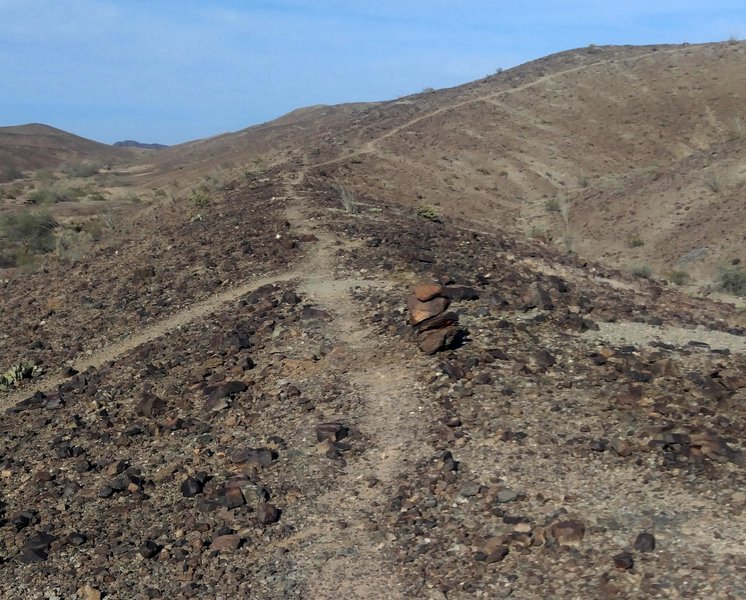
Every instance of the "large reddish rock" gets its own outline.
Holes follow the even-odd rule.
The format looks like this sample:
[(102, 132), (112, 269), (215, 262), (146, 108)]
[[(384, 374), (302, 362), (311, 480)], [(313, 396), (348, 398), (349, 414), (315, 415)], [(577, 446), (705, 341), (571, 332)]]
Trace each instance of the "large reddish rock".
[(408, 307), (410, 315), (409, 320), (410, 325), (415, 325), (425, 320), (441, 314), (447, 309), (450, 301), (448, 299), (439, 297), (426, 302), (419, 301), (416, 297), (411, 297), (408, 303)]
[(434, 354), (439, 351), (447, 348), (451, 346), (457, 338), (460, 332), (459, 328), (454, 326), (444, 328), (426, 332), (420, 338), (418, 344), (420, 349), (427, 354)]
[(435, 298), (441, 295), (444, 287), (439, 284), (425, 282), (427, 283), (421, 283), (415, 286), (413, 292), (415, 297), (422, 302), (426, 302)]
[(434, 316), (419, 323), (414, 326), (415, 332), (422, 333), (426, 331), (448, 327), (457, 324), (459, 319), (458, 315), (453, 312), (448, 312)]

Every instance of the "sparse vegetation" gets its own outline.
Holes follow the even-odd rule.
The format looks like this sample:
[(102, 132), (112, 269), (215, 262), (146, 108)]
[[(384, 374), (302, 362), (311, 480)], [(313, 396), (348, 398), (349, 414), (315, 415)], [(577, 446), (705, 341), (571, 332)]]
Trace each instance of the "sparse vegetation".
[(578, 176), (577, 182), (579, 187), (584, 188), (588, 187), (589, 183), (589, 181), (587, 177), (583, 171), (581, 170)]
[(731, 120), (729, 129), (728, 134), (728, 139), (732, 141), (737, 140), (743, 139), (746, 135), (746, 128), (740, 116), (736, 116)]
[(43, 169), (35, 172), (34, 178), (39, 186), (51, 186), (53, 182), (57, 180), (57, 176), (49, 169)]
[(7, 240), (16, 251), (15, 262), (19, 267), (35, 255), (47, 253), (55, 249), (55, 239), (54, 230), (57, 226), (57, 222), (47, 212), (23, 210), (16, 212), (10, 212), (0, 215), (0, 238)]
[(417, 207), (416, 211), (416, 215), (420, 218), (431, 221), (436, 222), (440, 222), (440, 216), (438, 210), (434, 206), (425, 204)]
[(27, 197), (27, 203), (33, 205), (47, 205), (69, 201), (72, 199), (67, 190), (64, 190), (56, 185), (51, 187), (46, 187), (35, 190)]
[(19, 363), (0, 374), (0, 390), (6, 391), (16, 386), (19, 381), (39, 376), (41, 373), (41, 368), (31, 363)]
[(630, 271), (634, 276), (646, 279), (649, 279), (652, 275), (652, 270), (650, 266), (645, 264), (640, 265), (635, 265), (630, 268)]
[(210, 197), (206, 192), (202, 191), (194, 191), (190, 197), (190, 201), (191, 205), (195, 208), (204, 208), (210, 205)]
[(551, 198), (545, 202), (545, 211), (553, 213), (561, 213), (561, 205), (560, 201), (556, 198)]
[(739, 266), (733, 265), (721, 269), (719, 281), (721, 290), (739, 296), (746, 296), (746, 270)]
[(342, 182), (337, 181), (336, 186), (343, 209), (351, 214), (356, 214), (359, 212), (359, 208), (355, 199), (354, 193), (341, 183)]
[(682, 286), (688, 283), (690, 279), (690, 276), (688, 272), (681, 270), (673, 270), (668, 275), (668, 280), (673, 284), (677, 286)]
[(724, 187), (722, 177), (718, 174), (714, 172), (711, 172), (706, 175), (704, 180), (707, 187), (714, 193), (721, 193)]
[(627, 246), (630, 248), (635, 248), (644, 246), (645, 242), (636, 234), (632, 234), (627, 240)]
[(98, 174), (102, 166), (100, 163), (89, 161), (83, 161), (85, 162), (65, 165), (61, 168), (62, 172), (72, 177), (79, 178), (87, 178)]
[(14, 181), (23, 177), (23, 172), (19, 169), (13, 166), (4, 166), (0, 171), (0, 183), (6, 183)]

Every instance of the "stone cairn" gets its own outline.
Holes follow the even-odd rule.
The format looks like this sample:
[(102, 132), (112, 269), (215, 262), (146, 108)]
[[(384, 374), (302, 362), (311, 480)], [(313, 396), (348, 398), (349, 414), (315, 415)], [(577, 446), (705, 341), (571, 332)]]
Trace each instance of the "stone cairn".
[(413, 292), (408, 301), (409, 322), (417, 336), (417, 342), (420, 349), (427, 354), (434, 354), (439, 351), (451, 347), (463, 336), (464, 332), (462, 328), (458, 326), (458, 315), (453, 312), (446, 312), (454, 296), (463, 297), (463, 288), (448, 288), (436, 283), (421, 283), (414, 287)]

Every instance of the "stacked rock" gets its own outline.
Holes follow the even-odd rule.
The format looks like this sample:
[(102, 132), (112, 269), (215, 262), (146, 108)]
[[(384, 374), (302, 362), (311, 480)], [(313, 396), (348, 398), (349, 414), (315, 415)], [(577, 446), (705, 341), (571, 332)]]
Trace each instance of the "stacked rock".
[(419, 348), (427, 354), (433, 354), (449, 347), (460, 338), (463, 332), (458, 325), (458, 315), (453, 312), (446, 312), (450, 303), (450, 299), (447, 295), (447, 289), (437, 283), (422, 283), (414, 287), (413, 293), (408, 302), (409, 321), (417, 335)]

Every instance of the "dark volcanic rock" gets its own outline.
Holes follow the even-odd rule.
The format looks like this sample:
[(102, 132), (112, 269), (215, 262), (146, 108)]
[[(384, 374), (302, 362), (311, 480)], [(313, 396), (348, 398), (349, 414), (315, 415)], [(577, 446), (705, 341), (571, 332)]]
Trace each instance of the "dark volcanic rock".
[(158, 554), (160, 550), (159, 545), (155, 542), (151, 540), (147, 540), (139, 547), (139, 553), (143, 558), (148, 559), (154, 558)]
[(189, 477), (182, 483), (180, 489), (183, 496), (188, 498), (193, 497), (203, 492), (204, 487), (204, 483), (193, 477)]
[(159, 416), (166, 412), (167, 408), (167, 403), (157, 396), (150, 395), (146, 395), (137, 403), (135, 410), (135, 414), (139, 416), (150, 417)]
[(470, 301), (479, 299), (479, 294), (474, 288), (462, 286), (450, 286), (442, 289), (442, 295), (452, 301), (463, 301), (465, 300)]
[(263, 524), (273, 524), (280, 520), (281, 511), (272, 504), (268, 503), (262, 503), (257, 507), (256, 512), (257, 520)]
[(624, 570), (629, 570), (633, 568), (634, 564), (634, 559), (631, 553), (624, 551), (620, 553), (613, 556), (613, 561), (616, 568)]
[(636, 537), (634, 544), (634, 548), (639, 552), (645, 553), (655, 550), (656, 544), (656, 540), (653, 534), (646, 532), (642, 532)]

